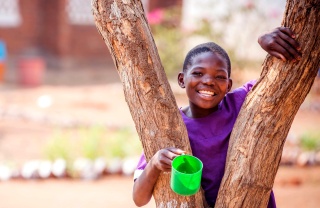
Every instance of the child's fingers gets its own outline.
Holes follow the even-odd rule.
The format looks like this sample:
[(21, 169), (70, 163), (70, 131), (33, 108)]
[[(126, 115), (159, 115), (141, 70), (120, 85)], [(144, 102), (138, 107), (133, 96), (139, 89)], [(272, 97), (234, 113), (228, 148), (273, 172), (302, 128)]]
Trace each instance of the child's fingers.
[(161, 153), (161, 156), (163, 156), (163, 162), (164, 162), (171, 165), (171, 162), (176, 156), (181, 155), (175, 152), (181, 152), (177, 150), (172, 148), (166, 148), (168, 149), (164, 149)]
[(163, 155), (167, 158), (162, 161), (166, 164), (163, 167), (165, 172), (171, 171), (172, 162), (174, 158), (186, 152), (178, 148), (172, 147), (169, 148), (167, 148)]
[(268, 53), (271, 53), (269, 54), (275, 57), (284, 61), (288, 60), (281, 54), (275, 51), (273, 51)]
[(279, 27), (275, 30), (277, 30), (277, 29), (283, 33), (284, 33), (292, 38), (295, 38), (295, 35), (291, 29), (287, 27)]
[(275, 49), (276, 51), (280, 53), (284, 56), (285, 56), (287, 60), (291, 60), (297, 58), (295, 57), (299, 57), (299, 53), (293, 48), (285, 41), (281, 39), (278, 39), (277, 42), (278, 43), (276, 48)]
[(179, 155), (180, 155), (185, 152), (184, 151), (180, 149), (172, 147), (170, 148), (162, 149), (157, 152), (155, 156), (155, 164), (158, 169), (162, 171), (171, 171), (171, 168), (172, 160)]
[(286, 49), (290, 54), (292, 56), (296, 59), (299, 60), (301, 57), (301, 53), (299, 52), (301, 49), (300, 45), (295, 39), (295, 35), (290, 29), (285, 27), (280, 27), (282, 28), (278, 28), (281, 33), (279, 33), (279, 37), (287, 43), (289, 44), (287, 45), (282, 43), (281, 45), (286, 48)]
[(181, 155), (182, 154), (186, 152), (178, 148), (172, 147), (171, 147), (167, 149), (169, 150), (169, 151), (177, 155)]
[(166, 155), (170, 160), (170, 165), (172, 161), (172, 160), (176, 157), (180, 155), (182, 155), (176, 152), (174, 152), (168, 151), (168, 154)]
[(289, 34), (285, 33), (279, 33), (279, 36), (284, 40), (287, 42), (293, 47), (297, 50), (300, 50), (300, 46), (298, 42)]
[(292, 57), (286, 49), (287, 46), (285, 45), (288, 45), (285, 41), (281, 40), (276, 40), (275, 42), (269, 45), (270, 49), (269, 47), (268, 53), (278, 58), (280, 58), (285, 61), (293, 59), (295, 57)]
[(292, 47), (289, 43), (282, 39), (277, 39), (277, 43), (284, 49), (279, 50), (279, 52), (281, 52), (287, 59), (292, 60), (290, 59), (295, 59), (299, 60), (301, 56), (301, 54), (295, 49), (297, 48)]
[(166, 171), (171, 169), (171, 165), (172, 161), (165, 152), (163, 152), (157, 156), (157, 158), (156, 165), (159, 170)]
[(168, 172), (171, 171), (171, 163), (169, 164), (163, 164), (162, 167), (162, 171)]
[(171, 165), (166, 167), (162, 170), (165, 172), (170, 172), (172, 168)]

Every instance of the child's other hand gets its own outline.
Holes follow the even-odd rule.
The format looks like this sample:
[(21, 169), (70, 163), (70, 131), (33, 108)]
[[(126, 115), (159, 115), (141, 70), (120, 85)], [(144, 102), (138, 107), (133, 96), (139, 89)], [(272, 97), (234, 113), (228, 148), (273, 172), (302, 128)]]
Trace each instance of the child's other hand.
[(301, 58), (300, 47), (299, 43), (295, 40), (295, 35), (289, 28), (285, 27), (278, 27), (270, 33), (265, 34), (259, 37), (258, 42), (262, 48), (266, 51), (271, 55), (283, 60), (284, 61), (291, 60), (295, 61), (300, 59)]
[(178, 156), (186, 152), (182, 150), (177, 148), (171, 147), (169, 148), (167, 148), (159, 150), (153, 157), (152, 160), (154, 166), (159, 170), (164, 171), (166, 172), (171, 171), (171, 164), (173, 159)]

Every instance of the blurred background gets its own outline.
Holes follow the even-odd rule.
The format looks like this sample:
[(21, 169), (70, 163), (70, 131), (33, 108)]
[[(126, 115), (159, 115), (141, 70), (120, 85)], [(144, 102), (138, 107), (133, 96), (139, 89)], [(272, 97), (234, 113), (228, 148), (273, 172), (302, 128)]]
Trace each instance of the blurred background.
[[(108, 50), (95, 26), (89, 0), (0, 0), (0, 188), (1, 208), (40, 207), (67, 207), (71, 208), (88, 207), (135, 207), (131, 199), (132, 175), (142, 150), (142, 148), (123, 94), (122, 85)], [(163, 64), (179, 107), (187, 104), (187, 98), (176, 83), (176, 77), (182, 66), (183, 59), (189, 49), (202, 42), (213, 41), (225, 48), (230, 56), (232, 64), (232, 76), (235, 88), (249, 80), (258, 78), (266, 53), (259, 47), (257, 40), (260, 35), (280, 25), (285, 6), (285, 0), (242, 0), (238, 1), (200, 0), (142, 0), (147, 17)], [(320, 207), (320, 80), (318, 76), (309, 94), (296, 115), (285, 144), (281, 164), (275, 180), (274, 191), (279, 207)], [(155, 207), (153, 200), (145, 207)]]

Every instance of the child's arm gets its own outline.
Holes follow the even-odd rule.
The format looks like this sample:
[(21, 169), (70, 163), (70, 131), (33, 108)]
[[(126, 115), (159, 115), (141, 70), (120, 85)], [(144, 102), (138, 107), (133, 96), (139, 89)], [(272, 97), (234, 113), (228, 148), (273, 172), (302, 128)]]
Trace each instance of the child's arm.
[(300, 50), (301, 50), (299, 43), (295, 40), (295, 35), (289, 28), (285, 27), (278, 27), (271, 32), (260, 36), (258, 40), (258, 42), (262, 48), (266, 51), (271, 55), (283, 60), (284, 61), (290, 60), (297, 61), (295, 60), (300, 60), (301, 56)]
[(172, 147), (173, 148), (168, 148), (160, 150), (154, 155), (148, 163), (141, 175), (138, 177), (134, 183), (133, 190), (133, 200), (137, 206), (142, 206), (147, 204), (150, 200), (153, 192), (154, 186), (159, 176), (162, 171), (171, 172), (171, 165), (172, 161), (176, 156), (180, 155), (185, 152), (180, 149)]

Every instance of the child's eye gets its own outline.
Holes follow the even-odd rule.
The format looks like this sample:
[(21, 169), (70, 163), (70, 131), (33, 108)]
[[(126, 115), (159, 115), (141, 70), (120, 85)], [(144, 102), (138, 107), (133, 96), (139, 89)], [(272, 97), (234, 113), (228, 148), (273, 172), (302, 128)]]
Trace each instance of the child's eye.
[(201, 76), (203, 74), (200, 72), (193, 72), (192, 74), (196, 76)]
[(228, 78), (224, 76), (217, 76), (216, 78), (220, 80), (226, 80)]

